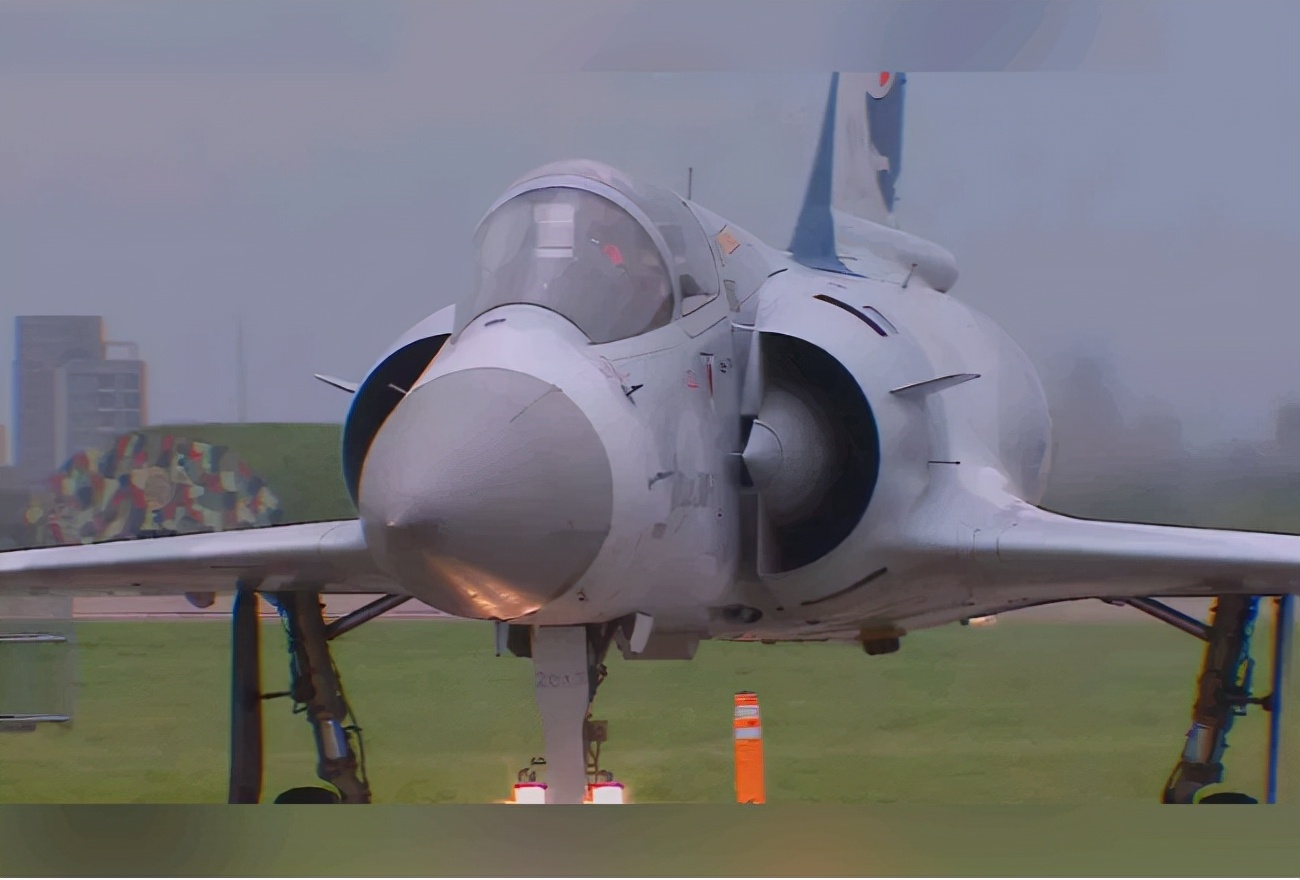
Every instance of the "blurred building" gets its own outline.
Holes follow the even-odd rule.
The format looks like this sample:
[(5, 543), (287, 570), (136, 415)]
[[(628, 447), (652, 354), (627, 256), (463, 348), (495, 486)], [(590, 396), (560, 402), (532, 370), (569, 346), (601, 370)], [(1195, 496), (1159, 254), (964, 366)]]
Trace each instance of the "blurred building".
[(27, 544), (26, 537), (31, 531), (25, 519), (25, 514), (29, 506), (30, 489), (27, 483), (22, 480), (17, 468), (0, 465), (0, 550), (9, 549)]
[(15, 324), (14, 407), (15, 465), (26, 481), (40, 480), (82, 448), (98, 447), (115, 437), (147, 425), (146, 370), (134, 344), (106, 342), (101, 316), (19, 316)]

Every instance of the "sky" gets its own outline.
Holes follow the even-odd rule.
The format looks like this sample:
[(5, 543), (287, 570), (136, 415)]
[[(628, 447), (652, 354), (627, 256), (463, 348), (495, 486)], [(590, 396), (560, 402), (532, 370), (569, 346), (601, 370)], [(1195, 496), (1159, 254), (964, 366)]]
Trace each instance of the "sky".
[(787, 245), (810, 164), (831, 68), (909, 70), (899, 215), (902, 227), (953, 250), (962, 274), (952, 293), (1001, 323), (1049, 379), (1081, 353), (1105, 357), (1122, 379), (1124, 396), (1174, 410), (1192, 446), (1267, 435), (1275, 407), (1300, 391), (1300, 4), (984, 0), (892, 2), (442, 2), (82, 2), (10, 0), (0, 11), (0, 422), (11, 424), (12, 318), (24, 314), (104, 314), (110, 339), (137, 342), (148, 365), (151, 422), (232, 421), (238, 414), (237, 326), (244, 323), (250, 421), (341, 421), (350, 398), (312, 379), (315, 371), (357, 380), (409, 325), (458, 298), (468, 284), (472, 230), (493, 199), (527, 169), (558, 159), (590, 156), (679, 191), (693, 166), (695, 199), (780, 248)]

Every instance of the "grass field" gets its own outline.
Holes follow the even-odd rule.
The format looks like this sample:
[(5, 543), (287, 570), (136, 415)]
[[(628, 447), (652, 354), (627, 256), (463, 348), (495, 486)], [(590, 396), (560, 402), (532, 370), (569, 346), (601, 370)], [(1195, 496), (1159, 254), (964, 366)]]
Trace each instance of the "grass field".
[[(1043, 803), (1154, 802), (1177, 755), (1187, 725), (1200, 643), (1163, 625), (1008, 623), (985, 629), (952, 627), (909, 635), (900, 654), (871, 658), (852, 646), (708, 644), (691, 663), (635, 663), (613, 657), (596, 713), (611, 722), (605, 762), (628, 786), (634, 802), (729, 802), (731, 798), (731, 703), (734, 690), (756, 690), (764, 711), (769, 802)], [(75, 727), (0, 737), (0, 802), (224, 802), (226, 784), (228, 629), (213, 622), (78, 623), (82, 683)], [(337, 655), (353, 705), (365, 728), (370, 777), (379, 803), (490, 802), (507, 796), (516, 771), (540, 750), (527, 661), (493, 657), (491, 627), (469, 623), (380, 620), (340, 640)], [(267, 799), (286, 787), (314, 782), (311, 736), (305, 721), (282, 700), (267, 703)], [(1249, 793), (1261, 795), (1265, 715), (1257, 710), (1238, 722), (1229, 755), (1230, 780)], [(288, 669), (279, 626), (268, 626), (264, 642), (265, 690), (282, 690)], [(1300, 737), (1292, 711), (1283, 801), (1300, 802)]]

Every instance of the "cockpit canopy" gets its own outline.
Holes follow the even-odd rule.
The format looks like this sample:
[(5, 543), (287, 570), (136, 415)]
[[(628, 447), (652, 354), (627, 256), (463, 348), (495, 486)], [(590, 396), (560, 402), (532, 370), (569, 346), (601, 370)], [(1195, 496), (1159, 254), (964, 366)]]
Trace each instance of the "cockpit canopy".
[(520, 303), (540, 305), (565, 316), (597, 344), (636, 336), (670, 323), (683, 297), (713, 297), (719, 290), (718, 258), (712, 243), (685, 202), (670, 192), (634, 183), (613, 169), (595, 162), (580, 161), (544, 166), (515, 184), (488, 212), (475, 233), (477, 270), (473, 292), (457, 311), (457, 332), (484, 312), (501, 305)]

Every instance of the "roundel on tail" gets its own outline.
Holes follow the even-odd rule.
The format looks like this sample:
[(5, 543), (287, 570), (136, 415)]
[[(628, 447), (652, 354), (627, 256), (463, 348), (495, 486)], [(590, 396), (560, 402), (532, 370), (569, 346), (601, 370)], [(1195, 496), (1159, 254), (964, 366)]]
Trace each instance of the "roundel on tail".
[(871, 77), (866, 86), (866, 91), (870, 98), (879, 100), (884, 98), (892, 89), (896, 80), (896, 76), (890, 72), (882, 72)]

